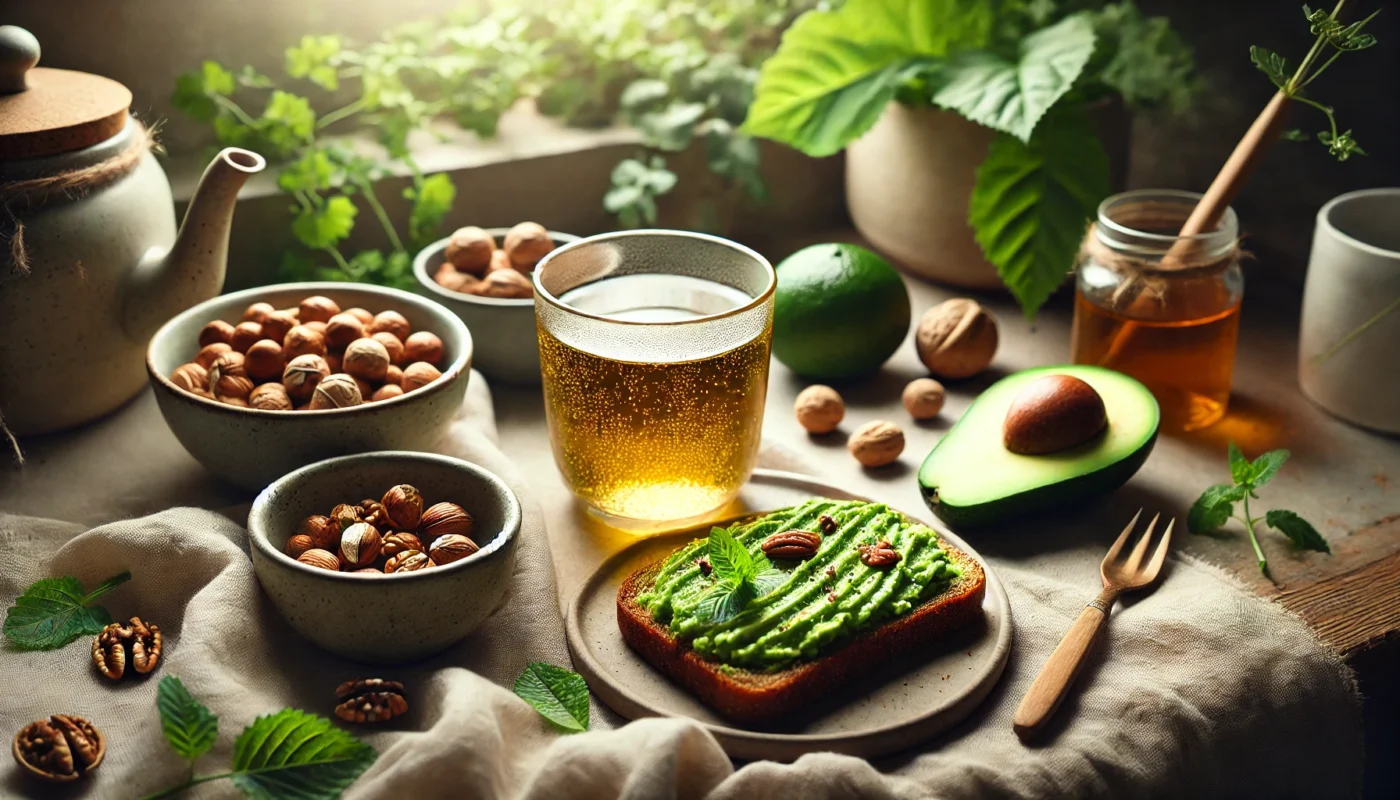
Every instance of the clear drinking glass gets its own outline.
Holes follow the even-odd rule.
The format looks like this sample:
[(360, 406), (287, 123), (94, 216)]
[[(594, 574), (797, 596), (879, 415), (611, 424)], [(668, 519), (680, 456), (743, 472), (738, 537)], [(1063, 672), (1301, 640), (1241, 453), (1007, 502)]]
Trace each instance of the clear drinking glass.
[(682, 231), (640, 230), (590, 237), (551, 252), (535, 269), (536, 311), (546, 412), (555, 459), (572, 492), (613, 525), (631, 528), (699, 519), (729, 503), (750, 475), (757, 461), (768, 375), (776, 276), (770, 263), (755, 251), (721, 238)]

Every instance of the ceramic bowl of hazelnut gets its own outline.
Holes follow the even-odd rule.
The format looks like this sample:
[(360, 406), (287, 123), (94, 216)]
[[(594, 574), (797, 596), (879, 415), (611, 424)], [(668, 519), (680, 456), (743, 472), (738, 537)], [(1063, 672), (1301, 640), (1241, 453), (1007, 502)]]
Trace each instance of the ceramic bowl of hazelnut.
[(490, 379), (516, 385), (540, 385), (541, 379), (533, 296), (532, 273), (539, 260), (556, 247), (579, 240), (577, 236), (547, 230), (537, 223), (525, 222), (509, 228), (462, 227), (448, 237), (426, 247), (415, 257), (414, 272), (422, 293), (453, 311), (477, 335), (474, 366)]
[(404, 663), (419, 660), (450, 647), (480, 626), (503, 601), (512, 575), (522, 516), (520, 504), (511, 489), (496, 475), (476, 465), (451, 457), (409, 452), (374, 452), (334, 458), (303, 467), (274, 482), (256, 498), (249, 515), (250, 551), (258, 580), (283, 617), (308, 640), (337, 655), (368, 663)]
[(443, 434), (462, 404), (472, 360), (472, 338), (462, 321), (438, 305), (411, 293), (377, 286), (342, 283), (301, 283), (247, 290), (217, 297), (179, 314), (156, 333), (148, 348), (147, 368), (162, 414), (182, 445), (214, 475), (255, 492), (294, 469), (333, 456), (373, 450), (428, 448)]

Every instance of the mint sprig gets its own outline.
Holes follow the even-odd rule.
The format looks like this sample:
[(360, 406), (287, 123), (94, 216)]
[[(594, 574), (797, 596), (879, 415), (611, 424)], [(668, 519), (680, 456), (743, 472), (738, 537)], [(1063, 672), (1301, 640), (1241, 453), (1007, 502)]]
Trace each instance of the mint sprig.
[[(1262, 520), (1251, 515), (1249, 499), (1259, 499), (1256, 491), (1273, 479), (1290, 456), (1289, 451), (1281, 449), (1267, 452), (1250, 462), (1234, 443), (1230, 442), (1227, 448), (1232, 484), (1216, 484), (1206, 489), (1193, 505), (1188, 514), (1188, 531), (1198, 534), (1207, 534), (1219, 530), (1233, 517), (1245, 526), (1256, 555), (1261, 572), (1272, 579), (1255, 531), (1256, 526), (1260, 521), (1288, 538), (1295, 548), (1330, 553), (1329, 544), (1312, 525), (1292, 511), (1276, 509), (1268, 511)], [(1235, 515), (1236, 503), (1242, 504), (1242, 515)]]
[(514, 692), (528, 703), (544, 717), (566, 732), (585, 732), (590, 725), (589, 690), (583, 678), (570, 670), (542, 662), (530, 662), (514, 684)]
[(736, 539), (730, 530), (714, 526), (710, 532), (707, 544), (708, 555), (716, 582), (701, 599), (697, 612), (703, 618), (715, 623), (727, 622), (735, 617), (751, 602), (771, 592), (783, 583), (787, 576), (773, 567), (765, 555), (754, 556)]
[(90, 592), (86, 592), (80, 581), (70, 576), (43, 579), (31, 585), (8, 610), (3, 628), (4, 635), (15, 648), (22, 650), (47, 650), (59, 648), (84, 635), (96, 635), (113, 619), (104, 607), (91, 605), (94, 601), (131, 578), (130, 572), (122, 572), (101, 583)]

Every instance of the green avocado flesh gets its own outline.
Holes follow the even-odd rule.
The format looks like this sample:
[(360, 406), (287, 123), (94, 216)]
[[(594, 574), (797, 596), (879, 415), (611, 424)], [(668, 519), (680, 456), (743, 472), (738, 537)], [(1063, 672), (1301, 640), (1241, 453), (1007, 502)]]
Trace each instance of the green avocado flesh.
[[(830, 515), (838, 525), (837, 531), (823, 536), (817, 555), (805, 561), (773, 560), (774, 567), (786, 573), (786, 580), (771, 592), (752, 601), (728, 622), (714, 623), (697, 611), (702, 598), (720, 579), (713, 571), (706, 577), (699, 563), (708, 553), (706, 539), (693, 542), (671, 555), (657, 575), (652, 589), (638, 596), (638, 603), (701, 656), (724, 665), (756, 671), (776, 672), (834, 649), (856, 635), (905, 614), (947, 588), (962, 572), (940, 547), (936, 533), (881, 504), (817, 499), (736, 524), (730, 532), (756, 558), (762, 557), (761, 542), (774, 533), (787, 530), (820, 531), (819, 516)], [(860, 561), (859, 546), (887, 539), (903, 558), (889, 569), (870, 568)]]
[[(925, 459), (918, 474), (921, 491), (930, 508), (948, 524), (967, 526), (993, 523), (1020, 514), (1069, 505), (1120, 487), (1141, 467), (1155, 443), (1160, 417), (1157, 401), (1143, 384), (1123, 374), (1099, 367), (1070, 365), (1025, 370), (1000, 380), (980, 395)], [(1009, 407), (1028, 383), (1049, 375), (1067, 375), (1081, 379), (1096, 390), (1104, 402), (1108, 423), (1105, 431), (1088, 442), (1062, 451), (1040, 455), (1018, 455), (1003, 447), (1003, 426)]]

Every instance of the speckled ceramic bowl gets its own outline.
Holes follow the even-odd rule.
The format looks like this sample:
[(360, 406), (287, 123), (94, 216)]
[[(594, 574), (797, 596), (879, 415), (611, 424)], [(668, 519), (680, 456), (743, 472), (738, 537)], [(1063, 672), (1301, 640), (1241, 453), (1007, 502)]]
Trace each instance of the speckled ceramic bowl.
[[(146, 365), (162, 413), (181, 444), (210, 471), (224, 480), (257, 492), (276, 478), (304, 465), (336, 455), (386, 449), (422, 449), (431, 446), (443, 433), (462, 404), (473, 357), (472, 338), (462, 321), (439, 305), (407, 292), (372, 285), (324, 282), (288, 284), (235, 292), (201, 303), (170, 320), (151, 338)], [(361, 307), (376, 313), (390, 309), (403, 313), (415, 331), (429, 330), (443, 340), (446, 360), (440, 380), (399, 397), (348, 408), (311, 411), (269, 411), (234, 407), (184, 392), (167, 378), (175, 368), (194, 359), (200, 329), (215, 318), (237, 323), (248, 305), (262, 300), (282, 309), (312, 295), (328, 296), (343, 308)]]
[[(538, 342), (533, 299), (494, 298), (477, 296), (449, 290), (436, 283), (432, 277), (444, 261), (448, 239), (444, 238), (428, 246), (418, 253), (414, 262), (414, 274), (420, 285), (419, 292), (453, 311), (474, 333), (476, 340), (475, 367), (488, 378), (512, 385), (539, 385), (541, 381)], [(549, 231), (556, 247), (576, 241), (580, 238), (570, 234)], [(485, 229), (500, 244), (509, 228)]]
[[(462, 460), (429, 454), (390, 451), (357, 454), (326, 460), (299, 469), (274, 482), (254, 501), (248, 519), (253, 567), (261, 585), (285, 619), (308, 640), (340, 656), (362, 662), (384, 664), (413, 662), (444, 650), (473, 632), (503, 601), (512, 575), (523, 512), (513, 492), (497, 475)], [(301, 564), (281, 551), (304, 517), (326, 513), (339, 503), (379, 497), (392, 486), (405, 482), (419, 489), (427, 503), (456, 502), (476, 518), (474, 538), (481, 550), (469, 557), (441, 567), (382, 576), (333, 572)]]

